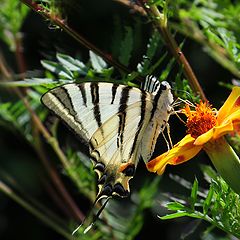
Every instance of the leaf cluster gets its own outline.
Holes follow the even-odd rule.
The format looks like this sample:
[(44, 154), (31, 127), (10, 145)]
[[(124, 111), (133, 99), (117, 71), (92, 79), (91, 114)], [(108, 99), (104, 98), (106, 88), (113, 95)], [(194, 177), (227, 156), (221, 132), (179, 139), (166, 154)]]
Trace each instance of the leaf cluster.
[(193, 39), (202, 45), (205, 51), (224, 67), (228, 69), (233, 74), (238, 77), (240, 76), (239, 70), (239, 60), (240, 54), (239, 35), (240, 31), (239, 26), (240, 3), (237, 1), (234, 2), (229, 0), (199, 0), (195, 1), (177, 0), (169, 4), (169, 10), (171, 13), (170, 24), (172, 28)]
[(0, 2), (0, 39), (2, 39), (9, 47), (13, 52), (16, 48), (17, 43), (19, 36), (20, 38), (20, 29), (26, 16), (29, 11), (28, 7), (15, 0), (4, 0)]
[[(206, 180), (209, 184), (209, 189), (204, 189), (199, 187), (198, 181), (196, 178), (192, 186), (190, 195), (188, 198), (184, 197), (179, 197), (174, 201), (166, 204), (167, 209), (171, 211), (171, 213), (160, 217), (160, 219), (164, 220), (182, 217), (189, 217), (194, 218), (201, 219), (208, 222), (214, 227), (221, 229), (225, 232), (233, 235), (240, 238), (240, 208), (239, 210), (240, 202), (239, 195), (235, 193), (219, 175), (209, 166), (202, 166), (202, 170), (204, 174)], [(178, 177), (178, 182), (185, 181), (184, 179), (180, 181)], [(208, 233), (212, 228), (209, 228)]]

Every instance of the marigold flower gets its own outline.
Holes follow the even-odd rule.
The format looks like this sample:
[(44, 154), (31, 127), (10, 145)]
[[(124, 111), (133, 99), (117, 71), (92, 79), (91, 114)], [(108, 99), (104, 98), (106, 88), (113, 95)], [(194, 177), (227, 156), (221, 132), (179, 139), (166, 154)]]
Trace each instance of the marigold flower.
[(236, 192), (240, 193), (240, 160), (229, 144), (225, 140), (224, 135), (234, 132), (239, 126), (240, 120), (240, 87), (234, 87), (231, 93), (223, 105), (218, 111), (205, 102), (206, 103), (201, 102), (195, 106), (195, 110), (191, 110), (190, 106), (187, 105), (182, 111), (186, 116), (187, 120), (186, 124), (187, 128), (187, 135), (170, 150), (152, 160), (147, 163), (147, 167), (149, 171), (161, 174), (163, 173), (167, 164), (174, 165), (180, 164), (189, 160), (195, 156), (201, 149), (205, 150), (218, 171), (225, 180)]

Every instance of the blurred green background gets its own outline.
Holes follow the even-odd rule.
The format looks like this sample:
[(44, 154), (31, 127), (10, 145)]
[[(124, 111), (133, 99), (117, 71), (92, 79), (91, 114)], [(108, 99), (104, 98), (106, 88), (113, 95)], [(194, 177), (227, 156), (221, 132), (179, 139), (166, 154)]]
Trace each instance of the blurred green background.
[[(111, 54), (117, 23), (123, 28), (127, 26), (138, 28), (140, 38), (138, 38), (128, 68), (135, 69), (146, 49), (146, 45), (152, 31), (151, 22), (118, 2), (107, 0), (99, 1), (95, 0), (83, 1), (71, 1), (60, 2), (64, 17), (68, 24), (96, 46), (107, 53)], [(90, 51), (74, 40), (67, 34), (56, 27), (36, 13), (30, 10), (26, 14), (19, 26), (18, 32), (22, 34), (21, 55), (23, 66), (19, 65), (16, 49), (6, 42), (4, 38), (9, 30), (9, 22), (4, 22), (6, 11), (0, 11), (1, 29), (0, 50), (1, 60), (5, 60), (9, 68), (18, 79), (20, 74), (27, 70), (27, 76), (42, 76), (44, 70), (39, 60), (45, 59), (54, 60), (57, 52), (63, 53), (75, 57), (80, 57), (83, 62), (88, 61)], [(10, 125), (8, 127), (0, 121), (0, 168), (2, 172), (7, 172), (26, 193), (59, 214), (64, 220), (69, 218), (56, 203), (51, 194), (51, 188), (48, 183), (49, 179), (41, 162), (38, 155), (20, 133)], [(9, 240), (20, 238), (37, 240), (44, 239), (65, 239), (6, 196), (0, 192), (0, 239)], [(219, 81), (228, 83), (235, 77), (206, 54), (203, 47), (194, 41), (186, 39), (183, 50), (202, 86), (208, 98), (215, 107), (219, 107), (229, 94), (227, 90), (218, 84)], [(185, 218), (167, 221), (157, 220), (157, 214), (163, 214), (165, 210), (158, 205), (157, 198), (153, 208), (143, 211), (144, 223), (142, 228), (135, 239), (150, 239), (149, 234), (157, 239), (180, 239), (181, 234), (189, 232), (193, 227), (198, 226), (197, 231), (185, 239), (199, 239), (200, 234), (206, 227), (205, 223)], [(211, 164), (203, 153), (191, 161), (177, 167), (168, 167), (159, 184), (159, 200), (162, 193), (167, 192), (178, 194), (184, 194), (188, 191), (179, 185), (169, 177), (169, 174), (176, 174), (192, 182), (195, 176), (202, 180), (199, 163)], [(89, 200), (79, 194), (75, 186), (64, 173), (60, 162), (56, 161), (56, 156), (49, 151), (50, 159), (55, 166), (70, 194), (81, 207), (82, 211), (86, 214), (90, 206)], [(146, 179), (154, 180), (161, 177), (147, 172), (143, 163), (139, 163), (135, 178), (131, 181), (132, 194), (136, 194), (142, 187)], [(62, 142), (62, 146), (69, 142), (81, 150), (81, 145), (64, 125), (60, 125), (59, 132)], [(173, 117), (170, 122), (172, 139), (175, 142), (184, 135), (184, 126), (180, 126), (177, 118)], [(16, 96), (9, 90), (5, 88), (0, 88), (0, 102), (15, 100)], [(129, 204), (130, 200), (117, 200), (116, 217), (122, 212), (123, 208)], [(20, 2), (11, 0), (12, 2), (18, 2), (14, 6), (12, 11), (19, 11)], [(176, 34), (177, 41), (182, 41), (186, 38), (180, 34)], [(165, 142), (160, 139), (155, 155)], [(4, 81), (4, 74), (0, 71), (0, 76)], [(155, 73), (156, 75), (163, 69), (157, 69)], [(175, 78), (170, 75), (168, 82)]]

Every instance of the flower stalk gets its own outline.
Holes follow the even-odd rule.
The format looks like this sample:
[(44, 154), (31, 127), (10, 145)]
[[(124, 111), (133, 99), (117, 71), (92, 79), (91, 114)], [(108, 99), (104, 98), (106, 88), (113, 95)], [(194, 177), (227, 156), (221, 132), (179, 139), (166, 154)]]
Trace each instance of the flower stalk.
[(222, 138), (217, 139), (214, 144), (211, 142), (205, 144), (204, 148), (203, 148), (211, 160), (214, 166), (217, 170), (218, 172), (221, 176), (236, 193), (240, 194), (240, 161), (237, 155), (233, 149), (228, 143), (223, 136)]

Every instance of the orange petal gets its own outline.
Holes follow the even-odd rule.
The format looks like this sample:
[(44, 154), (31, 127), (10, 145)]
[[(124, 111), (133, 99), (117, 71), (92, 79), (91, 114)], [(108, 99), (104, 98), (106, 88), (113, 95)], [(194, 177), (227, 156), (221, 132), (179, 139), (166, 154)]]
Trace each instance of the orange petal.
[(213, 128), (211, 129), (203, 134), (202, 134), (198, 137), (196, 139), (194, 143), (194, 145), (199, 146), (203, 145), (204, 144), (210, 140), (213, 136)]
[(235, 111), (231, 114), (225, 118), (224, 122), (235, 121), (240, 121), (240, 109), (239, 109)]
[(240, 87), (234, 87), (231, 93), (223, 105), (220, 109), (218, 113), (217, 120), (218, 118), (218, 124), (221, 125), (224, 120), (230, 115), (234, 112), (240, 110)]
[(233, 121), (229, 121), (219, 126), (215, 127), (211, 129), (207, 132), (201, 135), (195, 140), (194, 145), (198, 145), (198, 146), (206, 144), (206, 143), (212, 139), (214, 139), (214, 140), (219, 138), (226, 134), (231, 132), (234, 131), (234, 126), (232, 122)]
[(214, 127), (213, 132), (213, 139), (217, 139), (221, 137), (226, 134), (231, 132), (234, 131), (234, 126), (232, 122), (233, 121), (230, 121), (226, 122), (227, 123), (221, 125), (221, 126)]
[(167, 164), (174, 165), (180, 164), (191, 159), (193, 157), (202, 149), (202, 146), (195, 146), (194, 143), (195, 139), (189, 134), (188, 134), (170, 150), (167, 152), (150, 161), (146, 164), (147, 168), (150, 172), (157, 172), (157, 174), (161, 175), (164, 171)]

